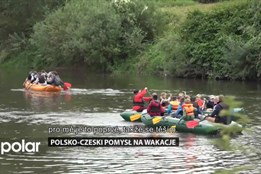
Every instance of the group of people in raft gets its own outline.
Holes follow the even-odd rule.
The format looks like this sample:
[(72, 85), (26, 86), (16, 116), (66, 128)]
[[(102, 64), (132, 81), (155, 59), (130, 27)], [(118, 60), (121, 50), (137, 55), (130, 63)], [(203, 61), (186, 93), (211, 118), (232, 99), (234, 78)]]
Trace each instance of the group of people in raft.
[[(179, 93), (178, 96), (171, 96), (171, 94), (168, 98), (166, 93), (162, 93), (159, 99), (157, 93), (152, 93), (151, 97), (144, 97), (147, 92), (147, 86), (142, 90), (134, 90), (133, 106), (132, 110), (139, 112), (141, 112), (145, 109), (147, 109), (147, 113), (152, 117), (157, 116), (163, 116), (165, 113), (169, 114), (173, 117), (181, 118), (185, 115), (187, 119), (191, 120), (195, 118), (202, 119), (203, 113), (206, 110), (212, 114), (205, 114), (206, 120), (217, 123), (229, 124), (231, 121), (225, 116), (220, 116), (220, 111), (224, 109), (224, 110), (228, 109), (228, 105), (224, 103), (224, 95), (214, 96), (212, 95), (203, 100), (200, 94), (195, 97), (191, 97), (184, 92)], [(145, 102), (149, 102), (149, 106), (145, 107)]]
[(59, 86), (63, 87), (64, 83), (59, 76), (59, 74), (55, 71), (51, 71), (47, 73), (45, 70), (41, 70), (40, 72), (34, 71), (30, 71), (27, 78), (26, 77), (25, 82), (29, 82), (33, 84), (44, 85), (52, 85)]

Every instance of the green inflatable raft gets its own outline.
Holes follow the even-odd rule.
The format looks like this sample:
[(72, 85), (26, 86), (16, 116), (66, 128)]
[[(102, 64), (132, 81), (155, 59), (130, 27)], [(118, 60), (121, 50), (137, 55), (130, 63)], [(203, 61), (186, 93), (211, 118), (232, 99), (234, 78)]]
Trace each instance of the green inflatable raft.
[(125, 110), (123, 113), (120, 114), (122, 118), (126, 121), (137, 122), (141, 122), (141, 117), (142, 113), (140, 112), (135, 111), (130, 109)]
[[(131, 109), (128, 109), (126, 110), (120, 114), (122, 118), (126, 121), (137, 122), (141, 122), (141, 117), (142, 113), (140, 112), (135, 111)], [(232, 116), (235, 113), (243, 113), (244, 111), (244, 109), (242, 108), (234, 108), (232, 111)], [(211, 111), (205, 111), (202, 113), (206, 114), (210, 114), (213, 112)], [(235, 121), (236, 121), (236, 119), (232, 119)], [(144, 113), (146, 113), (145, 111)]]
[[(199, 122), (198, 126), (197, 126), (193, 128), (188, 128), (186, 124), (186, 121), (182, 120), (179, 119), (181, 118), (165, 117), (152, 117), (147, 114), (143, 114), (141, 117), (141, 121), (147, 126), (152, 127), (167, 127), (176, 126), (176, 131), (181, 132), (193, 133), (197, 134), (210, 135), (214, 135), (218, 134), (223, 126), (228, 127), (235, 127), (238, 131), (239, 134), (242, 130), (243, 129), (241, 125), (233, 121), (232, 120), (231, 124), (227, 125), (217, 123), (213, 123), (206, 120)], [(153, 119), (156, 119), (161, 121), (154, 122)], [(197, 121), (200, 121), (196, 119), (194, 119)]]
[[(245, 113), (245, 112), (244, 108), (234, 108), (230, 111), (232, 116), (233, 114), (237, 113)], [(213, 112), (211, 111), (203, 111), (203, 114), (210, 114)]]

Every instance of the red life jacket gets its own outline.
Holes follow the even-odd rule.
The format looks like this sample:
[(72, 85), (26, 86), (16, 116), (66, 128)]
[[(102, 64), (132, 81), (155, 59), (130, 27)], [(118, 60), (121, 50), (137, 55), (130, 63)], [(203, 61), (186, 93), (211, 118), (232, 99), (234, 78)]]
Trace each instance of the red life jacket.
[(161, 112), (160, 107), (161, 106), (159, 102), (158, 101), (154, 101), (154, 103), (158, 104), (156, 105), (152, 105), (151, 108), (150, 113), (160, 113)]
[(152, 101), (151, 102), (148, 107), (148, 111), (147, 109), (149, 115), (152, 116), (160, 116), (161, 114), (161, 106), (160, 102), (154, 100)]
[(135, 101), (135, 96), (133, 99), (133, 106), (139, 106), (144, 107), (145, 103), (143, 99), (141, 100), (143, 101)]

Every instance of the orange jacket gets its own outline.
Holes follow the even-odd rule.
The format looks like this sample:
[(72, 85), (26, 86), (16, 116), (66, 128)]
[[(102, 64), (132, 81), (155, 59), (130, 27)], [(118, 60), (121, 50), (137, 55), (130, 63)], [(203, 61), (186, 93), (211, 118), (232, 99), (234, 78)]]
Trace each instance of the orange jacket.
[(193, 104), (189, 103), (190, 104), (185, 104), (185, 102), (182, 106), (183, 111), (185, 108), (186, 114), (186, 116), (193, 116), (194, 114), (194, 109)]
[(181, 102), (175, 101), (170, 101), (170, 103), (172, 107), (172, 111), (176, 111), (177, 110), (180, 103)]

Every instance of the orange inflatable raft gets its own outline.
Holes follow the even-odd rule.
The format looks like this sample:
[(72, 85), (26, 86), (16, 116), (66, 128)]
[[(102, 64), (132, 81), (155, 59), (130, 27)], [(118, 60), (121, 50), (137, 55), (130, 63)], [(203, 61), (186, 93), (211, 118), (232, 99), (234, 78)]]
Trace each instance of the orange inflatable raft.
[(52, 85), (45, 85), (33, 84), (27, 81), (24, 84), (24, 88), (27, 90), (39, 91), (52, 92), (59, 92), (63, 89), (61, 87)]

